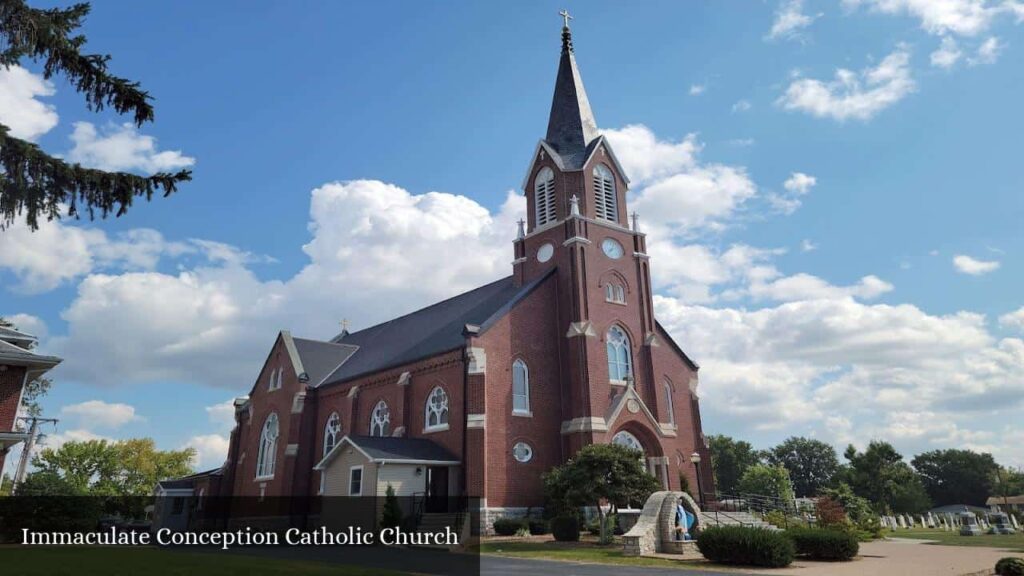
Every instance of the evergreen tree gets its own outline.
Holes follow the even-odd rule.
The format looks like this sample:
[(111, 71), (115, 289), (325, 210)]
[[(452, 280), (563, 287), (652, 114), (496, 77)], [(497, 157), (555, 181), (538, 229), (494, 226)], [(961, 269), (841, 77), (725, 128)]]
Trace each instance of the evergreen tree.
[(398, 499), (392, 486), (389, 483), (386, 488), (385, 500), (380, 524), (382, 528), (391, 528), (400, 527), (402, 520), (402, 511)]
[[(107, 172), (71, 164), (45, 153), (36, 144), (10, 136), (8, 127), (0, 124), (0, 228), (8, 226), (23, 214), (27, 223), (33, 230), (37, 229), (40, 217), (48, 219), (59, 218), (63, 209), (76, 219), (83, 211), (91, 217), (124, 214), (136, 198), (143, 197), (148, 201), (159, 189), (166, 196), (174, 192), (179, 182), (191, 180), (191, 172), (159, 173), (147, 177), (121, 172)], [(91, 9), (89, 4), (81, 3), (65, 8), (39, 9), (28, 6), (24, 0), (0, 0), (0, 66), (7, 68), (17, 65), (24, 59), (42, 63), (44, 77), (49, 79), (58, 74), (62, 75), (83, 95), (90, 110), (99, 111), (108, 107), (120, 114), (132, 114), (137, 127), (154, 120), (153, 98), (136, 83), (114, 75), (106, 69), (110, 56), (82, 53), (87, 38), (76, 32)]]

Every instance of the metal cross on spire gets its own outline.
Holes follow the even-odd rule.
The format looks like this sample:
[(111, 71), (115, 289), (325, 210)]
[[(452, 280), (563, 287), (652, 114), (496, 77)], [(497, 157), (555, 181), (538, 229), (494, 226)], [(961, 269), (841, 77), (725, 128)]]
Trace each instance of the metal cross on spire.
[(559, 15), (563, 17), (564, 23), (564, 28), (569, 28), (569, 20), (574, 18), (568, 13), (568, 11), (563, 9), (563, 10), (559, 12)]

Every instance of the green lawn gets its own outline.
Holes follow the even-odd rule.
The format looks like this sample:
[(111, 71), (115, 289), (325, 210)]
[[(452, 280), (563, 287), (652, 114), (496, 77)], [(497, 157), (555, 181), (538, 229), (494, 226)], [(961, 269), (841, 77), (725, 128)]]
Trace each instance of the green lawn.
[(0, 551), (0, 573), (13, 576), (198, 576), (206, 574), (221, 576), (236, 576), (265, 575), (269, 576), (304, 575), (323, 576), (340, 574), (357, 576), (388, 575), (398, 573), (349, 566), (262, 558), (214, 553), (191, 553), (153, 548), (100, 548), (44, 547), (25, 548), (14, 546), (1, 546)]
[(1013, 535), (990, 535), (986, 534), (978, 536), (960, 536), (958, 532), (947, 532), (942, 530), (916, 528), (907, 530), (900, 530), (885, 533), (887, 536), (918, 539), (937, 540), (940, 545), (974, 546), (1009, 549), (1020, 552), (1024, 552), (1024, 535), (1020, 532)]
[(525, 541), (499, 541), (483, 542), (480, 546), (480, 553), (487, 554), (523, 558), (552, 560), (572, 562), (661, 567), (662, 568), (694, 568), (709, 569), (709, 564), (702, 560), (678, 560), (644, 557), (628, 557), (623, 555), (621, 542), (606, 546), (600, 546), (593, 542), (568, 543), (551, 541), (523, 540)]

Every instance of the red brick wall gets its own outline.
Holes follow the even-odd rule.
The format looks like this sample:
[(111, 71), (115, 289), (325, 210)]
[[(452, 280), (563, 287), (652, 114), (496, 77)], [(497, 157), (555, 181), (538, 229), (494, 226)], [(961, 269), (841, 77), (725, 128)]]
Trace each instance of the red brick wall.
[[(9, 431), (13, 430), (18, 409), (25, 377), (25, 367), (1, 365), (0, 369), (7, 368), (0, 372), (0, 431)], [(6, 452), (0, 452), (0, 469), (3, 468)]]

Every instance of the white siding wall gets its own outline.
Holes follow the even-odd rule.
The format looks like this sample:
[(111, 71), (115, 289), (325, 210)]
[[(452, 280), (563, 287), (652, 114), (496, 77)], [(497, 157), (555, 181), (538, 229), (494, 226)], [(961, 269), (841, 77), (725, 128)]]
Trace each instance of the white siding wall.
[(411, 496), (415, 493), (421, 493), (426, 491), (426, 466), (421, 467), (422, 472), (418, 477), (415, 473), (417, 466), (413, 465), (386, 464), (378, 469), (377, 484), (377, 495), (385, 496), (387, 485), (391, 485), (395, 492), (396, 496), (403, 497)]

